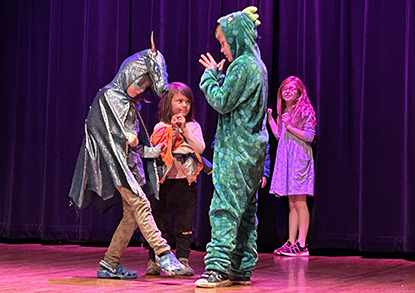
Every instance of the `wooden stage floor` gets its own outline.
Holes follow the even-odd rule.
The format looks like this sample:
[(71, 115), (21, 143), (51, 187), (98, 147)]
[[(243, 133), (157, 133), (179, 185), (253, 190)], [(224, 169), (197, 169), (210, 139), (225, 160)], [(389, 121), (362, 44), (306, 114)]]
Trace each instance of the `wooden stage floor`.
[(232, 292), (236, 293), (243, 292), (398, 292), (415, 292), (415, 262), (402, 259), (381, 259), (365, 258), (357, 256), (311, 256), (307, 258), (292, 258), (276, 256), (266, 253), (260, 254), (256, 269), (253, 276), (251, 286), (236, 286), (212, 289), (195, 288), (194, 283), (204, 270), (203, 260), (204, 252), (192, 251), (190, 258), (190, 262), (195, 271), (195, 277), (172, 277), (163, 275), (154, 277), (144, 275), (147, 259), (147, 249), (138, 247), (130, 247), (124, 252), (122, 263), (127, 268), (137, 270), (139, 277), (135, 280), (112, 280), (95, 278), (98, 263), (106, 251), (106, 247), (88, 247), (76, 245), (5, 244), (0, 244), (0, 292), (132, 292)]

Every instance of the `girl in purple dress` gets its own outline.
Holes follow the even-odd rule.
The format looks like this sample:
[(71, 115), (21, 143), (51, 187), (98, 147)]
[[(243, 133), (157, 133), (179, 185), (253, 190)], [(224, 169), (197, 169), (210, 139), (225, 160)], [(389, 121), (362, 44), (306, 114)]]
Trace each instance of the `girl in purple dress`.
[(272, 131), (278, 142), (275, 165), (271, 182), (270, 193), (280, 196), (288, 196), (289, 206), (289, 238), (283, 246), (275, 250), (273, 254), (289, 256), (308, 256), (309, 254), (306, 244), (306, 240), (309, 226), (309, 212), (306, 200), (307, 196), (314, 196), (314, 181), (315, 177), (313, 155), (311, 144), (314, 140), (316, 123), (315, 112), (311, 104), (304, 84), (299, 77), (291, 76), (282, 81), (277, 93), (277, 120), (275, 121), (272, 115), (272, 109), (267, 109), (267, 114), (268, 122)]

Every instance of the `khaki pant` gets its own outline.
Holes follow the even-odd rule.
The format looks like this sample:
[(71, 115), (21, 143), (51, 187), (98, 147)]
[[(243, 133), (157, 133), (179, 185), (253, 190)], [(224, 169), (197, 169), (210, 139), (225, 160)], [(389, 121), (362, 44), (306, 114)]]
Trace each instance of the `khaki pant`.
[(138, 196), (131, 191), (123, 187), (116, 187), (122, 196), (123, 208), (123, 217), (118, 226), (112, 238), (104, 259), (108, 263), (112, 266), (118, 265), (120, 261), (121, 255), (129, 243), (134, 231), (138, 226), (142, 234), (155, 252), (159, 256), (162, 252), (169, 251), (170, 247), (162, 236), (160, 231), (156, 225), (151, 211), (150, 204), (147, 198)]

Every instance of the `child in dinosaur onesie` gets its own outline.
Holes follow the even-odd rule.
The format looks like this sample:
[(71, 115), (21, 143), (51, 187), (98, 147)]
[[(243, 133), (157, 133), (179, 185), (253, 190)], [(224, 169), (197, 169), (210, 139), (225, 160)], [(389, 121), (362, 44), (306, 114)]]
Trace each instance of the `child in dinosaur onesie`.
[(217, 63), (209, 53), (201, 55), (199, 62), (206, 68), (199, 83), (207, 101), (218, 113), (218, 119), (213, 160), (213, 176), (214, 192), (209, 211), (211, 230), (211, 240), (207, 245), (207, 253), (204, 259), (205, 271), (195, 285), (199, 287), (217, 287), (235, 284), (249, 285), (258, 256), (256, 249), (257, 228), (257, 192), (262, 177), (268, 137), (265, 118), (268, 88), (268, 76), (266, 67), (261, 59), (259, 48), (256, 42), (257, 34), (256, 27), (260, 24), (256, 7), (248, 7), (243, 10), (221, 17), (215, 35), (221, 45), (221, 51), (230, 63), (225, 75), (221, 73), (225, 60)]

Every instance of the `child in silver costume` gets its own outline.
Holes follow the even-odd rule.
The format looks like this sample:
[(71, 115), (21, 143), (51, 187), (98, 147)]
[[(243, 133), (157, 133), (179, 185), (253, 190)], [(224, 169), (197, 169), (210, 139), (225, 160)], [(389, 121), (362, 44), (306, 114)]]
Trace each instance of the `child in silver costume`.
[[(78, 158), (69, 195), (78, 213), (93, 203), (100, 211), (104, 212), (120, 199), (115, 190), (120, 193), (123, 205), (123, 216), (113, 236), (109, 247), (104, 259), (100, 263), (101, 269), (96, 274), (101, 278), (110, 278), (131, 279), (137, 277), (137, 272), (124, 268), (120, 263), (120, 257), (127, 246), (137, 226), (156, 254), (161, 267), (166, 274), (173, 275), (181, 273), (183, 266), (170, 251), (170, 247), (162, 236), (154, 221), (149, 203), (144, 190), (151, 190), (156, 193), (158, 182), (146, 182), (146, 178), (141, 157), (156, 157), (166, 148), (162, 144), (153, 147), (149, 144), (148, 135), (143, 135), (144, 129), (137, 105), (138, 96), (150, 88), (160, 97), (164, 96), (168, 90), (166, 66), (163, 55), (153, 47), (151, 50), (143, 50), (127, 58), (122, 64), (117, 74), (112, 81), (98, 92), (89, 111), (85, 125), (85, 137)], [(150, 178), (156, 179), (153, 168)]]

